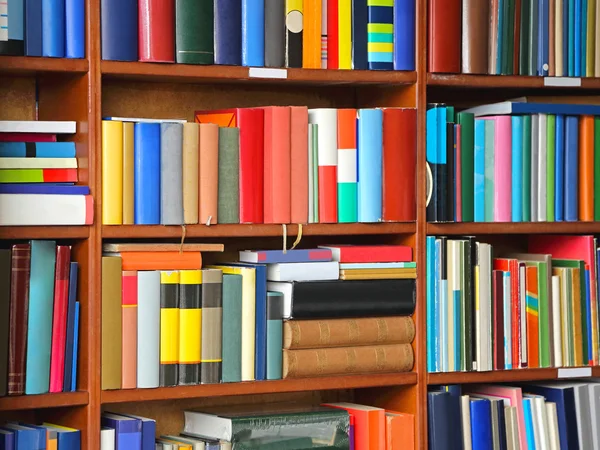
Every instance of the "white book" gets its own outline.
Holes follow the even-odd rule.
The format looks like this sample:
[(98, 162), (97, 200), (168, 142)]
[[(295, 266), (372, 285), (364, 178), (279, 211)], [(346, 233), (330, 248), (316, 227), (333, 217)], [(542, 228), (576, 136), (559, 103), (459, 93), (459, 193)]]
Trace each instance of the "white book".
[(539, 194), (538, 185), (539, 183), (538, 178), (542, 175), (535, 169), (538, 168), (539, 142), (539, 115), (533, 114), (531, 118), (531, 173), (530, 185), (531, 199), (530, 211), (531, 217), (531, 222), (535, 222), (539, 221), (538, 216), (538, 192)]
[(45, 194), (0, 194), (0, 226), (9, 226), (66, 225), (91, 225), (93, 221), (93, 201), (91, 195), (67, 195)]
[(461, 398), (462, 433), (463, 441), (463, 450), (472, 450), (471, 424), (470, 417), (470, 397), (467, 395), (462, 395)]
[(308, 109), (309, 123), (318, 125), (318, 166), (338, 166), (337, 133), (337, 109), (331, 108), (321, 108), (317, 109)]
[(507, 446), (508, 450), (520, 450), (520, 441), (518, 433), (517, 410), (516, 406), (505, 406), (505, 416), (506, 430)]
[(116, 117), (111, 116), (109, 117), (104, 117), (103, 120), (118, 121), (127, 122), (150, 123), (179, 123), (183, 124), (189, 122), (185, 119), (165, 119), (143, 118)]
[(561, 450), (560, 445), (560, 439), (558, 425), (558, 420), (557, 413), (556, 404), (552, 402), (545, 402), (546, 409), (548, 429), (549, 441), (549, 450)]
[(538, 159), (537, 173), (538, 183), (538, 191), (537, 195), (538, 203), (538, 209), (537, 220), (543, 222), (547, 220), (547, 168), (547, 114), (539, 114), (538, 137), (538, 149), (537, 153)]
[(491, 336), (492, 324), (492, 295), (491, 288), (492, 284), (491, 277), (492, 273), (491, 248), (489, 244), (479, 243), (479, 250), (478, 258), (479, 266), (479, 294), (481, 333), (480, 337), (482, 344), (482, 352), (481, 357), (483, 361), (478, 363), (478, 367), (480, 371), (489, 371), (493, 370), (493, 352)]
[(574, 389), (575, 405), (575, 411), (577, 422), (577, 430), (580, 450), (589, 450), (594, 448), (593, 441), (590, 408), (590, 394), (587, 383), (570, 383), (568, 384), (563, 384), (564, 387), (571, 387)]
[(315, 202), (315, 193), (319, 186), (314, 184), (318, 181), (314, 178), (314, 169), (317, 164), (313, 157), (313, 134), (318, 132), (318, 125), (313, 124), (309, 124), (308, 129), (308, 208), (309, 214), (308, 223), (314, 223), (318, 222), (317, 218), (318, 208), (318, 203)]
[(7, 157), (5, 158), (0, 158), (0, 169), (35, 169), (58, 168), (64, 169), (77, 168), (77, 158), (47, 158)]
[(339, 263), (335, 261), (329, 262), (288, 263), (267, 264), (267, 280), (272, 281), (310, 281), (333, 280), (339, 279)]
[(101, 432), (101, 450), (115, 450), (115, 429), (106, 427), (102, 427)]
[(76, 121), (0, 121), (0, 133), (35, 133), (58, 134), (72, 134), (76, 132)]
[(456, 279), (455, 274), (458, 268), (458, 264), (455, 260), (456, 248), (456, 241), (448, 239), (447, 244), (446, 258), (447, 276), (448, 281), (447, 286), (447, 303), (448, 303), (446, 320), (447, 322), (447, 333), (445, 337), (446, 344), (448, 347), (448, 371), (453, 372), (460, 369), (455, 366), (455, 354), (457, 350), (457, 344), (455, 341), (455, 316), (454, 299), (455, 283)]
[(157, 388), (159, 384), (160, 358), (160, 271), (138, 271), (138, 302), (137, 315), (138, 319), (137, 338), (137, 388)]
[(525, 281), (526, 277), (526, 269), (525, 264), (519, 264), (519, 298), (521, 315), (520, 313), (520, 339), (521, 343), (520, 348), (520, 367), (527, 367), (527, 343), (526, 320), (526, 285)]
[(561, 295), (560, 276), (552, 276), (552, 309), (553, 329), (554, 365), (556, 367), (563, 367), (562, 352), (562, 341), (561, 318), (561, 308), (560, 299)]
[(591, 425), (593, 441), (594, 446), (592, 450), (600, 450), (600, 383), (594, 382), (588, 385), (589, 392)]

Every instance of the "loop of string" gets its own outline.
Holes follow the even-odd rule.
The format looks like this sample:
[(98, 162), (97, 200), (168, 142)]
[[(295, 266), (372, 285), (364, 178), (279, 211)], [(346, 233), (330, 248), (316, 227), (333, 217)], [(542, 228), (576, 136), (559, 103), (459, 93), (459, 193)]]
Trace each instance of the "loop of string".
[(183, 248), (186, 236), (186, 226), (183, 224), (181, 225), (182, 229), (182, 233), (181, 240), (180, 244), (179, 253), (182, 253), (183, 252)]
[(287, 252), (287, 226), (286, 224), (282, 224), (283, 242), (283, 254), (286, 254)]
[(303, 229), (303, 225), (299, 223), (298, 226), (298, 233), (296, 239), (291, 248), (291, 250), (295, 249), (296, 247), (300, 242), (302, 238)]

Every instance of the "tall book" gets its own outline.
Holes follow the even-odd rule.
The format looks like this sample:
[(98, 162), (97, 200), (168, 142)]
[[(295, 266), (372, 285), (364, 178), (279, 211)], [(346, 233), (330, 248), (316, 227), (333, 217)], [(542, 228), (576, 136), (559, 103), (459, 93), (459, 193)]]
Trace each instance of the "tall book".
[(218, 224), (218, 176), (219, 130), (217, 124), (207, 123), (202, 123), (200, 128), (199, 181), (200, 186), (199, 201), (199, 223), (206, 224)]
[(219, 223), (223, 224), (236, 223), (240, 222), (239, 216), (240, 208), (239, 204), (240, 200), (239, 183), (240, 179), (239, 166), (240, 162), (239, 158), (240, 150), (240, 129), (219, 127), (218, 172), (218, 195), (217, 214)]
[[(60, 58), (65, 57), (65, 0), (42, 0), (42, 56), (49, 57), (56, 57)], [(20, 27), (21, 33), (22, 40), (23, 27), (22, 23)], [(22, 8), (23, 1), (16, 3), (20, 3)], [(11, 18), (9, 15), (9, 26)], [(23, 13), (21, 8), (21, 18)]]
[(138, 61), (138, 2), (135, 0), (101, 0), (101, 48), (103, 60), (132, 61)]
[(264, 0), (264, 67), (285, 67), (285, 34), (286, 26), (285, 1), (281, 0)]
[(223, 307), (223, 323), (228, 324), (228, 329), (222, 333), (222, 382), (237, 382), (241, 381), (242, 339), (242, 275), (232, 274), (223, 274), (222, 301)]
[(428, 43), (429, 47), (428, 58), (428, 70), (431, 72), (442, 73), (461, 73), (461, 5), (460, 0), (431, 0), (429, 7), (428, 28), (429, 36)]
[(200, 128), (198, 123), (183, 123), (183, 137), (182, 142), (183, 152), (182, 156), (183, 166), (182, 182), (183, 186), (182, 190), (183, 200), (183, 223), (188, 224), (198, 224), (199, 204), (198, 196), (199, 194), (199, 138)]
[(223, 273), (221, 270), (209, 269), (202, 269), (202, 293), (201, 297), (202, 303), (202, 333), (201, 340), (202, 344), (201, 353), (201, 384), (220, 383), (222, 376), (222, 342), (223, 298)]
[(179, 291), (179, 370), (178, 376), (179, 380), (178, 385), (191, 385), (200, 383), (202, 332), (202, 301), (203, 279), (201, 270), (180, 270)]
[(267, 364), (266, 375), (267, 380), (282, 379), (282, 350), (281, 345), (283, 338), (283, 295), (279, 292), (267, 292), (267, 337), (266, 360)]
[(241, 53), (243, 66), (251, 66), (260, 67), (265, 65), (265, 36), (264, 32), (265, 22), (265, 0), (242, 0), (241, 5), (242, 37), (242, 51)]
[(156, 388), (159, 386), (160, 348), (160, 271), (138, 271), (138, 304), (137, 311), (138, 315), (137, 338), (137, 388)]
[(161, 387), (174, 386), (178, 385), (179, 341), (179, 309), (180, 305), (179, 300), (179, 284), (180, 278), (179, 271), (161, 271), (160, 290), (160, 377), (159, 382)]
[(117, 225), (123, 223), (123, 122), (108, 120), (102, 120), (102, 165), (103, 169), (102, 174), (103, 181), (102, 186), (102, 223), (108, 225)]
[(102, 256), (102, 322), (101, 337), (102, 341), (101, 368), (101, 386), (102, 390), (121, 388), (122, 372), (122, 308), (121, 304), (122, 288), (122, 265), (121, 258), (112, 256)]
[(382, 159), (383, 137), (383, 114), (381, 109), (362, 109), (358, 111), (357, 137), (358, 147), (358, 170), (359, 174), (358, 181), (358, 222), (379, 222), (382, 218)]
[(137, 338), (138, 318), (138, 272), (134, 271), (123, 271), (122, 278), (122, 368), (121, 389), (131, 389), (137, 387), (137, 352), (138, 342)]
[(393, 45), (394, 59), (394, 70), (405, 70), (410, 71), (415, 70), (416, 36), (415, 30), (416, 26), (416, 1), (412, 0), (395, 0), (394, 7), (394, 41)]
[(358, 180), (357, 159), (356, 124), (356, 109), (338, 109), (337, 131), (338, 159), (337, 181), (338, 211), (338, 222), (343, 223), (349, 223), (356, 222), (358, 218), (357, 201), (357, 184)]
[(56, 253), (56, 264), (55, 268), (53, 318), (52, 325), (52, 335), (50, 369), (50, 383), (49, 392), (63, 392), (65, 353), (67, 329), (67, 315), (69, 291), (69, 276), (71, 251), (70, 246), (57, 246)]
[(135, 123), (134, 128), (135, 141), (134, 148), (134, 216), (135, 224), (160, 224), (160, 176), (161, 172), (160, 159), (160, 123)]
[(3, 331), (0, 331), (0, 396), (7, 396), (9, 356), (10, 316), (10, 302), (11, 292), (10, 288), (11, 268), (11, 251), (7, 249), (5, 250), (0, 250), (0, 329)]
[(305, 0), (303, 4), (303, 24), (302, 63), (302, 67), (316, 69), (321, 68), (321, 38), (322, 16), (322, 4), (321, 0)]
[(161, 132), (160, 149), (160, 223), (163, 225), (180, 225), (184, 223), (183, 210), (183, 124), (179, 123), (161, 123), (160, 128)]
[(138, 23), (139, 57), (140, 61), (151, 62), (175, 62), (175, 0), (140, 0), (138, 4), (139, 24)]
[(242, 4), (237, 0), (216, 0), (214, 3), (214, 63), (226, 65), (242, 65), (242, 60), (241, 46), (242, 44)]
[(290, 138), (291, 142), (291, 167), (294, 167), (291, 171), (291, 223), (308, 223), (308, 205), (309, 201), (308, 197), (309, 193), (308, 182), (309, 175), (308, 136), (308, 108), (300, 106), (291, 106), (291, 134)]
[(122, 223), (130, 225), (135, 224), (134, 207), (134, 175), (135, 171), (134, 154), (134, 123), (130, 122), (124, 122), (122, 135), (123, 139), (123, 163), (122, 198)]

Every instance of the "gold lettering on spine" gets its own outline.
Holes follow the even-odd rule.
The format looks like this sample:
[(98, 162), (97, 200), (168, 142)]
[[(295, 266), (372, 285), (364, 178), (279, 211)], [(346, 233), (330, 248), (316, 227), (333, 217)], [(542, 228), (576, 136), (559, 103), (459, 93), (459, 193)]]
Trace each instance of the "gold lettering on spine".
[(346, 350), (347, 366), (347, 372), (350, 373), (356, 373), (357, 369), (357, 356), (355, 351), (353, 348), (349, 348)]
[(330, 342), (331, 335), (331, 331), (329, 326), (327, 322), (323, 321), (319, 321), (318, 323), (319, 329), (319, 341), (321, 345), (328, 345)]
[(317, 350), (316, 353), (317, 362), (317, 366), (316, 370), (318, 374), (320, 374), (324, 372), (327, 367), (328, 364), (327, 359), (327, 354), (325, 350)]

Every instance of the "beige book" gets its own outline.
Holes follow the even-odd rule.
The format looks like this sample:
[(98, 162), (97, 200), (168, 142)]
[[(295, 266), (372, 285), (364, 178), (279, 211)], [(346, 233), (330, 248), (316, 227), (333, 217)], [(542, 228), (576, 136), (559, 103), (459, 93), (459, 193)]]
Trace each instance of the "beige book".
[(545, 402), (546, 409), (548, 426), (549, 440), (549, 450), (561, 450), (560, 446), (560, 442), (558, 424), (557, 411), (556, 404), (552, 402)]
[(105, 390), (112, 389), (121, 389), (121, 383), (122, 369), (121, 365), (122, 355), (122, 308), (121, 303), (122, 291), (122, 265), (120, 257), (102, 257), (102, 277), (101, 338), (102, 343), (101, 362), (101, 389)]
[(505, 416), (507, 439), (507, 446), (508, 450), (520, 450), (520, 441), (518, 433), (517, 408), (514, 406), (505, 406)]
[(199, 172), (200, 176), (199, 181), (200, 186), (199, 193), (199, 224), (217, 224), (218, 198), (218, 146), (219, 126), (214, 124), (204, 123), (200, 125), (200, 141)]
[(123, 123), (123, 224), (134, 224), (134, 123), (128, 122)]
[(199, 143), (200, 125), (196, 123), (184, 123), (183, 127), (183, 202), (184, 224), (197, 224), (199, 220), (199, 202), (198, 198), (199, 192)]
[(466, 450), (472, 450), (471, 424), (470, 415), (470, 397), (467, 395), (461, 395), (461, 405), (462, 427), (463, 449)]
[(555, 44), (554, 48), (555, 52), (555, 75), (559, 77), (564, 76), (563, 53), (563, 44), (564, 40), (563, 25), (563, 1), (567, 0), (555, 0), (555, 12), (554, 16), (555, 22), (553, 25), (555, 28)]

